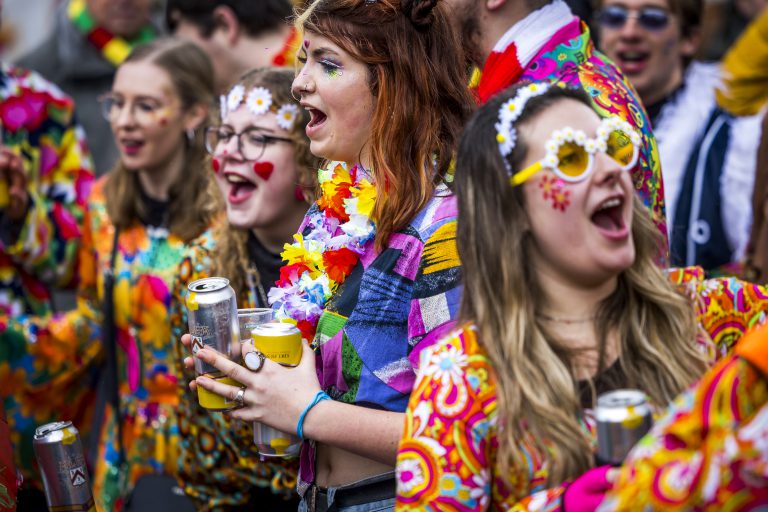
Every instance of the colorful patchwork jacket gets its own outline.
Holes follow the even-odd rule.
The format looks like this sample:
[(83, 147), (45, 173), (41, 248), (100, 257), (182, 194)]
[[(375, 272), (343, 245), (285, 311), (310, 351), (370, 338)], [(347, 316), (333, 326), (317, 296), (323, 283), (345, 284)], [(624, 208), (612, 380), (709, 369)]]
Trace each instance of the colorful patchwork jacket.
[[(275, 494), (288, 496), (295, 491), (298, 461), (260, 461), (258, 451), (254, 444), (251, 424), (230, 419), (226, 414), (211, 412), (199, 406), (197, 394), (192, 392), (185, 385), (184, 395), (179, 406), (179, 427), (182, 435), (179, 447), (179, 475), (187, 495), (194, 499), (199, 510), (216, 511), (228, 506), (245, 505), (252, 501), (251, 490), (255, 488), (270, 488)], [(216, 244), (211, 237), (210, 242), (196, 246), (189, 257), (185, 258), (180, 267), (180, 278), (172, 313), (173, 338), (177, 340), (188, 331), (185, 302), (188, 291), (186, 285), (195, 280), (211, 276), (210, 270)], [(183, 358), (191, 355), (179, 342), (177, 346), (177, 370), (182, 376), (185, 384), (195, 378), (195, 371), (183, 368)], [(254, 290), (246, 290), (238, 303), (240, 308), (259, 307)]]
[[(100, 439), (93, 478), (94, 496), (100, 510), (121, 510), (123, 497), (141, 475), (155, 472), (178, 473), (179, 439), (178, 406), (188, 381), (179, 378), (175, 335), (184, 328), (172, 325), (171, 312), (174, 292), (179, 286), (179, 265), (187, 257), (190, 246), (208, 244), (209, 230), (189, 245), (163, 227), (146, 226), (138, 221), (119, 233), (114, 270), (114, 319), (116, 328), (119, 393), (123, 423), (123, 443), (128, 463), (118, 468), (117, 433), (114, 411), (109, 407), (97, 434)], [(6, 400), (15, 441), (24, 467), (31, 468), (32, 450), (31, 434), (36, 426), (51, 419), (73, 419), (80, 431), (87, 431), (91, 424), (89, 405), (94, 401), (89, 372), (101, 359), (101, 338), (104, 301), (103, 286), (113, 246), (114, 228), (106, 212), (104, 191), (105, 177), (96, 183), (90, 196), (80, 251), (80, 280), (76, 310), (51, 317), (19, 316), (0, 320), (0, 389), (14, 391)]]
[(21, 226), (11, 226), (4, 221), (0, 222), (0, 313), (13, 316), (23, 314), (45, 314), (50, 312), (50, 286), (66, 287), (74, 284), (78, 246), (86, 200), (93, 178), (91, 161), (83, 130), (74, 120), (74, 106), (71, 99), (36, 73), (2, 64), (0, 68), (0, 142), (22, 157), (27, 178), (30, 203), (28, 213)]
[[(548, 475), (544, 457), (529, 445), (524, 446), (529, 461), (526, 466), (513, 469), (512, 474), (501, 476), (497, 457), (498, 444), (497, 433), (498, 425), (496, 387), (493, 368), (478, 340), (474, 326), (466, 326), (458, 329), (422, 354), (417, 381), (407, 410), (405, 432), (399, 448), (397, 467), (398, 493), (396, 510), (454, 511), (485, 510), (506, 510), (547, 512), (560, 510), (562, 494), (566, 485), (546, 489)], [(741, 335), (751, 327), (765, 320), (768, 309), (768, 289), (731, 278), (704, 280), (700, 267), (671, 271), (671, 278), (681, 289), (692, 296), (697, 312), (699, 323), (711, 340), (699, 340), (712, 349), (711, 356), (725, 358)], [(717, 368), (681, 401), (676, 402), (672, 410), (690, 402), (691, 393), (701, 393), (719, 381), (711, 375), (722, 373), (732, 384), (726, 398), (739, 406), (746, 414), (726, 421), (751, 417), (755, 410), (768, 402), (768, 381), (759, 379), (738, 361)], [(680, 443), (654, 447), (658, 458), (672, 459), (681, 453), (690, 461), (690, 442), (695, 443), (698, 430), (694, 430)], [(726, 454), (730, 447), (713, 439), (708, 449), (715, 454)], [(697, 415), (684, 420), (698, 428), (707, 418)], [(587, 413), (585, 426), (591, 437), (595, 435), (594, 422)], [(641, 502), (628, 501), (619, 487), (617, 501), (637, 505)], [(642, 475), (649, 487), (653, 473), (646, 469)], [(714, 510), (722, 497), (719, 493), (710, 503)], [(669, 479), (686, 473), (681, 465), (680, 472), (664, 476)], [(743, 499), (755, 498), (748, 492), (743, 492)], [(723, 406), (723, 415), (729, 415), (728, 406)], [(634, 486), (631, 492), (635, 496), (640, 494)], [(704, 473), (709, 467), (698, 467)]]
[[(393, 234), (382, 251), (375, 251), (371, 239), (365, 253), (345, 281), (329, 300), (320, 318), (314, 342), (318, 375), (322, 388), (336, 401), (404, 413), (416, 378), (415, 368), (419, 353), (436, 339), (428, 335), (456, 318), (462, 289), (460, 285), (460, 266), (456, 244), (456, 221), (457, 209), (455, 196), (442, 185), (437, 187), (430, 201), (403, 230)], [(298, 490), (302, 495), (314, 480), (315, 450), (314, 442), (303, 442)], [(313, 206), (307, 217), (311, 217), (317, 207)]]

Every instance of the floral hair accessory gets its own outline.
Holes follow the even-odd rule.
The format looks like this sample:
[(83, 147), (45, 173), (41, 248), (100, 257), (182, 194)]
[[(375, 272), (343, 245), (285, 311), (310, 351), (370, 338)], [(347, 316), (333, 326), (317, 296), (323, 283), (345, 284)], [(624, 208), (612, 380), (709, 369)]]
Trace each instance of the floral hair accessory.
[(277, 112), (277, 124), (286, 131), (291, 129), (299, 113), (299, 109), (297, 105), (293, 104), (287, 104), (280, 106)]
[(549, 85), (545, 83), (532, 83), (519, 89), (514, 97), (503, 103), (499, 110), (498, 121), (495, 126), (497, 132), (496, 139), (507, 169), (511, 172), (510, 166), (506, 159), (512, 152), (515, 146), (517, 139), (517, 133), (514, 127), (514, 123), (519, 119), (523, 112), (526, 104), (531, 98), (542, 95), (549, 89)]
[(246, 93), (245, 87), (241, 84), (237, 84), (225, 95), (220, 96), (220, 108), (222, 122), (229, 113), (239, 108), (241, 104), (245, 103), (247, 109), (255, 116), (263, 115), (271, 111), (277, 115), (277, 122), (280, 127), (288, 131), (292, 128), (299, 114), (299, 109), (297, 105), (293, 104), (275, 105), (272, 94), (268, 89), (262, 86), (256, 86)]

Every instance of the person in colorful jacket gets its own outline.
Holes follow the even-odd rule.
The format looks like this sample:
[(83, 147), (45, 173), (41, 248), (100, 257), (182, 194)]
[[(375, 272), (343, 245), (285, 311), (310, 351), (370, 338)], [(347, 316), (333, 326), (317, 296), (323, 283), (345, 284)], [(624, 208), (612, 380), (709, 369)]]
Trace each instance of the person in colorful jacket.
[(429, 333), (455, 316), (460, 292), (460, 274), (455, 242), (455, 201), (442, 179), (450, 168), (458, 133), (472, 106), (458, 47), (441, 3), (425, 0), (358, 2), (352, 5), (345, 0), (315, 0), (297, 19), (305, 38), (298, 59), (303, 65), (293, 83), (293, 93), (312, 116), (306, 128), (312, 153), (329, 161), (318, 175), (322, 195), (307, 214), (293, 242), (284, 249), (280, 281), (268, 294), (278, 318), (294, 322), (317, 352), (305, 347), (301, 364), (289, 370), (269, 360), (256, 372), (222, 359), (210, 350), (199, 350), (195, 356), (214, 365), (248, 387), (242, 389), (199, 377), (195, 384), (244, 404), (231, 417), (260, 422), (303, 438), (299, 476), (300, 510), (390, 510), (394, 504), (394, 461), (405, 409), (415, 375), (413, 364)]
[[(239, 297), (239, 308), (269, 308), (267, 292), (279, 278), (282, 261), (280, 254), (283, 245), (291, 242), (315, 194), (318, 159), (309, 152), (309, 141), (303, 131), (310, 117), (291, 96), (292, 69), (262, 68), (244, 74), (220, 99), (220, 121), (206, 129), (206, 147), (212, 157), (212, 165), (218, 184), (226, 203), (228, 221), (217, 226), (211, 244), (197, 247), (182, 264), (181, 284), (213, 275), (227, 278)], [(260, 509), (273, 511), (297, 509), (298, 501), (295, 492), (296, 462), (281, 463), (277, 458), (260, 462), (250, 423), (232, 423), (226, 415), (212, 413), (198, 406), (197, 395), (190, 392), (180, 405), (181, 455), (180, 476), (186, 484), (186, 493), (193, 497), (202, 510)], [(183, 309), (188, 290), (180, 288), (174, 304)], [(179, 361), (189, 353), (179, 344)], [(189, 370), (185, 380), (194, 379), (195, 373)], [(177, 339), (186, 332), (185, 328), (174, 334)], [(186, 431), (195, 431), (194, 435), (184, 435)], [(174, 322), (175, 326), (186, 327), (180, 322)]]
[(667, 234), (662, 176), (657, 146), (643, 106), (633, 88), (617, 66), (595, 48), (587, 25), (573, 15), (563, 0), (540, 0), (533, 2), (520, 2), (509, 0), (490, 2), (479, 2), (475, 0), (451, 0), (452, 8), (448, 10), (471, 63), (482, 70), (477, 92), (480, 102), (485, 103), (492, 97), (512, 85), (521, 81), (556, 82), (583, 89), (588, 93), (597, 112), (602, 116), (617, 115), (628, 122), (643, 134), (639, 165), (633, 172), (634, 187), (645, 205), (652, 210), (654, 222), (665, 238)]
[[(55, 86), (36, 73), (2, 63), (0, 70), (0, 215), (0, 316), (13, 317), (27, 314), (48, 315), (54, 308), (52, 293), (54, 289), (70, 288), (76, 286), (78, 246), (82, 232), (85, 204), (93, 179), (92, 166), (84, 132), (75, 120), (73, 101)], [(22, 408), (10, 395), (18, 389), (12, 385), (18, 376), (14, 369), (0, 361), (0, 409), (5, 409), (11, 429), (16, 461), (27, 482), (22, 492), (34, 493), (43, 486), (34, 469), (31, 452), (34, 427), (29, 411)], [(37, 399), (33, 388), (24, 388), (33, 401)], [(39, 415), (38, 421), (52, 421), (54, 417)]]
[[(122, 156), (112, 171), (97, 182), (90, 194), (81, 242), (77, 309), (51, 317), (17, 316), (1, 319), (0, 363), (10, 369), (10, 389), (33, 389), (37, 395), (16, 396), (33, 429), (38, 418), (58, 414), (60, 419), (72, 419), (70, 407), (87, 388), (82, 385), (81, 376), (102, 359), (103, 341), (113, 327), (117, 355), (119, 412), (108, 405), (93, 436), (98, 436), (98, 452), (94, 454), (93, 491), (99, 510), (120, 510), (135, 482), (143, 475), (163, 472), (175, 476), (178, 472), (180, 376), (177, 372), (175, 346), (169, 317), (180, 264), (194, 245), (207, 243), (213, 223), (221, 211), (221, 200), (207, 165), (201, 128), (213, 98), (212, 66), (206, 55), (193, 44), (167, 40), (160, 40), (136, 48), (118, 70), (110, 93), (102, 104)], [(105, 276), (114, 275), (113, 295), (104, 296)], [(122, 432), (125, 463), (119, 464), (118, 431)], [(110, 303), (114, 326), (101, 325)], [(86, 431), (91, 424), (79, 422), (78, 428)]]
[(109, 91), (117, 68), (137, 44), (145, 43), (157, 37), (159, 30), (151, 21), (152, 0), (65, 0), (57, 3), (52, 33), (41, 44), (19, 60), (19, 65), (36, 71), (59, 86), (74, 99), (78, 118), (86, 132), (93, 154), (96, 173), (100, 176), (111, 169), (119, 154), (109, 128), (99, 110), (97, 99), (103, 94)]
[[(455, 186), (459, 205), (457, 241), (465, 278), (459, 326), (423, 353), (398, 454), (398, 510), (592, 510), (611, 487), (612, 475), (605, 466), (594, 468), (595, 422), (591, 411), (599, 394), (622, 388), (639, 389), (660, 409), (699, 378), (713, 360), (724, 357), (749, 326), (766, 321), (768, 289), (733, 279), (704, 280), (701, 268), (679, 269), (666, 276), (654, 261), (659, 237), (646, 210), (632, 191), (630, 172), (638, 162), (642, 136), (616, 115), (601, 120), (582, 91), (531, 83), (513, 88), (488, 102), (468, 124), (459, 148)], [(756, 499), (760, 493), (740, 485), (744, 500)], [(748, 399), (761, 406), (767, 398), (758, 394)], [(717, 506), (719, 495), (704, 503)], [(725, 445), (712, 445), (725, 453)]]

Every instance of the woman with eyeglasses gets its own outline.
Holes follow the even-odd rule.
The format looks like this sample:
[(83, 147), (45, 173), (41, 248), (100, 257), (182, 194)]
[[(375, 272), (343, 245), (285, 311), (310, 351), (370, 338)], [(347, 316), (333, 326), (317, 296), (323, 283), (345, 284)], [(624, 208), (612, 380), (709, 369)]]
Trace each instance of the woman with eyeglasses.
[[(764, 476), (735, 472), (741, 462), (764, 462), (768, 456), (758, 439), (728, 440), (740, 424), (768, 433), (768, 415), (755, 413), (768, 402), (768, 379), (743, 359), (725, 357), (747, 329), (766, 320), (768, 289), (735, 280), (704, 280), (700, 268), (673, 269), (665, 275), (655, 262), (659, 235), (632, 186), (631, 171), (637, 163), (642, 136), (619, 117), (599, 118), (585, 93), (534, 83), (513, 88), (488, 102), (469, 122), (459, 145), (455, 186), (459, 210), (457, 243), (465, 279), (458, 327), (422, 353), (417, 380), (406, 413), (405, 434), (398, 449), (398, 510), (527, 510), (532, 511), (595, 510), (619, 473), (595, 462), (595, 421), (592, 411), (598, 394), (624, 388), (641, 390), (654, 407), (663, 408), (701, 376), (716, 357), (725, 359), (692, 394), (677, 403), (667, 419), (659, 422), (656, 444), (643, 444), (619, 478), (630, 494), (619, 496), (617, 510), (663, 510), (707, 504), (717, 511), (740, 491), (739, 499), (760, 501), (762, 494), (749, 475)], [(696, 486), (707, 479), (706, 490)]]
[[(278, 68), (262, 68), (245, 74), (220, 99), (219, 119), (205, 130), (206, 147), (211, 157), (213, 173), (226, 202), (227, 220), (216, 227), (212, 244), (200, 246), (182, 263), (180, 281), (185, 283), (212, 275), (226, 277), (238, 295), (239, 308), (269, 308), (267, 293), (279, 278), (282, 261), (280, 254), (284, 245), (290, 243), (315, 195), (318, 159), (309, 152), (309, 141), (303, 131), (310, 115), (291, 96), (292, 71)], [(297, 510), (296, 463), (281, 463), (277, 460), (260, 461), (249, 423), (231, 421), (227, 415), (212, 413), (199, 407), (196, 394), (189, 392), (181, 407), (180, 429), (182, 433), (180, 471), (187, 492), (203, 510)], [(174, 333), (177, 339), (188, 330), (183, 322), (173, 322), (184, 329)], [(190, 354), (180, 345), (179, 359)], [(176, 305), (183, 309), (184, 297), (179, 295)], [(185, 380), (194, 379), (194, 372), (189, 371)], [(183, 310), (173, 313), (182, 317)]]
[[(279, 319), (295, 323), (308, 343), (298, 366), (289, 370), (268, 359), (250, 371), (203, 348), (194, 356), (216, 367), (246, 387), (241, 388), (198, 377), (192, 384), (240, 403), (242, 407), (231, 413), (232, 418), (260, 422), (302, 438), (298, 490), (303, 499), (299, 510), (322, 511), (392, 510), (395, 494), (394, 464), (405, 409), (415, 374), (413, 363), (416, 354), (431, 342), (431, 334), (453, 318), (460, 293), (460, 271), (455, 246), (455, 202), (446, 182), (460, 129), (472, 107), (460, 47), (445, 12), (446, 4), (432, 0), (314, 0), (298, 17), (297, 24), (304, 35), (298, 59), (303, 64), (293, 83), (293, 92), (311, 118), (305, 127), (312, 153), (326, 160), (317, 178), (322, 192), (282, 254), (285, 261), (278, 283), (267, 295)], [(254, 348), (244, 348), (246, 361)]]
[[(202, 132), (214, 94), (212, 65), (206, 55), (193, 44), (171, 40), (159, 40), (137, 47), (117, 70), (112, 89), (101, 101), (120, 153), (120, 161), (94, 185), (88, 204), (81, 243), (77, 309), (48, 318), (17, 317), (9, 321), (7, 337), (12, 346), (9, 364), (27, 367), (32, 382), (40, 388), (88, 373), (97, 365), (104, 367), (93, 412), (94, 442), (92, 485), (98, 510), (120, 510), (127, 506), (146, 511), (145, 499), (160, 503), (176, 499), (171, 485), (151, 486), (152, 492), (133, 493), (134, 489), (151, 484), (150, 477), (165, 473), (173, 484), (178, 473), (179, 437), (178, 412), (181, 382), (170, 315), (179, 278), (179, 266), (192, 247), (210, 238), (212, 225), (224, 208), (207, 162)], [(59, 408), (59, 397), (51, 395), (48, 402), (37, 404), (41, 411)], [(76, 425), (85, 434), (91, 424)], [(176, 512), (185, 511), (183, 499)]]

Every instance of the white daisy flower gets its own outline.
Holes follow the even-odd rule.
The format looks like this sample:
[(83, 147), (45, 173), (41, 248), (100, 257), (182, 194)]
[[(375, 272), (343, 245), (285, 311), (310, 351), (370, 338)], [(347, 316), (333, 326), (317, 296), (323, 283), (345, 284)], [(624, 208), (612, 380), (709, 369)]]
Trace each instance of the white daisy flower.
[(282, 128), (287, 131), (291, 130), (298, 115), (299, 109), (297, 105), (293, 104), (284, 104), (278, 109), (277, 114), (277, 124)]
[(245, 93), (245, 88), (240, 83), (231, 89), (227, 97), (227, 111), (230, 112), (236, 109), (241, 103), (244, 97)]
[(272, 103), (272, 96), (269, 90), (263, 87), (254, 87), (248, 94), (246, 101), (247, 108), (255, 115), (262, 115), (267, 113)]
[(549, 168), (553, 169), (557, 167), (559, 163), (559, 161), (558, 157), (554, 154), (547, 154), (547, 155), (544, 159), (542, 165), (548, 168)]

